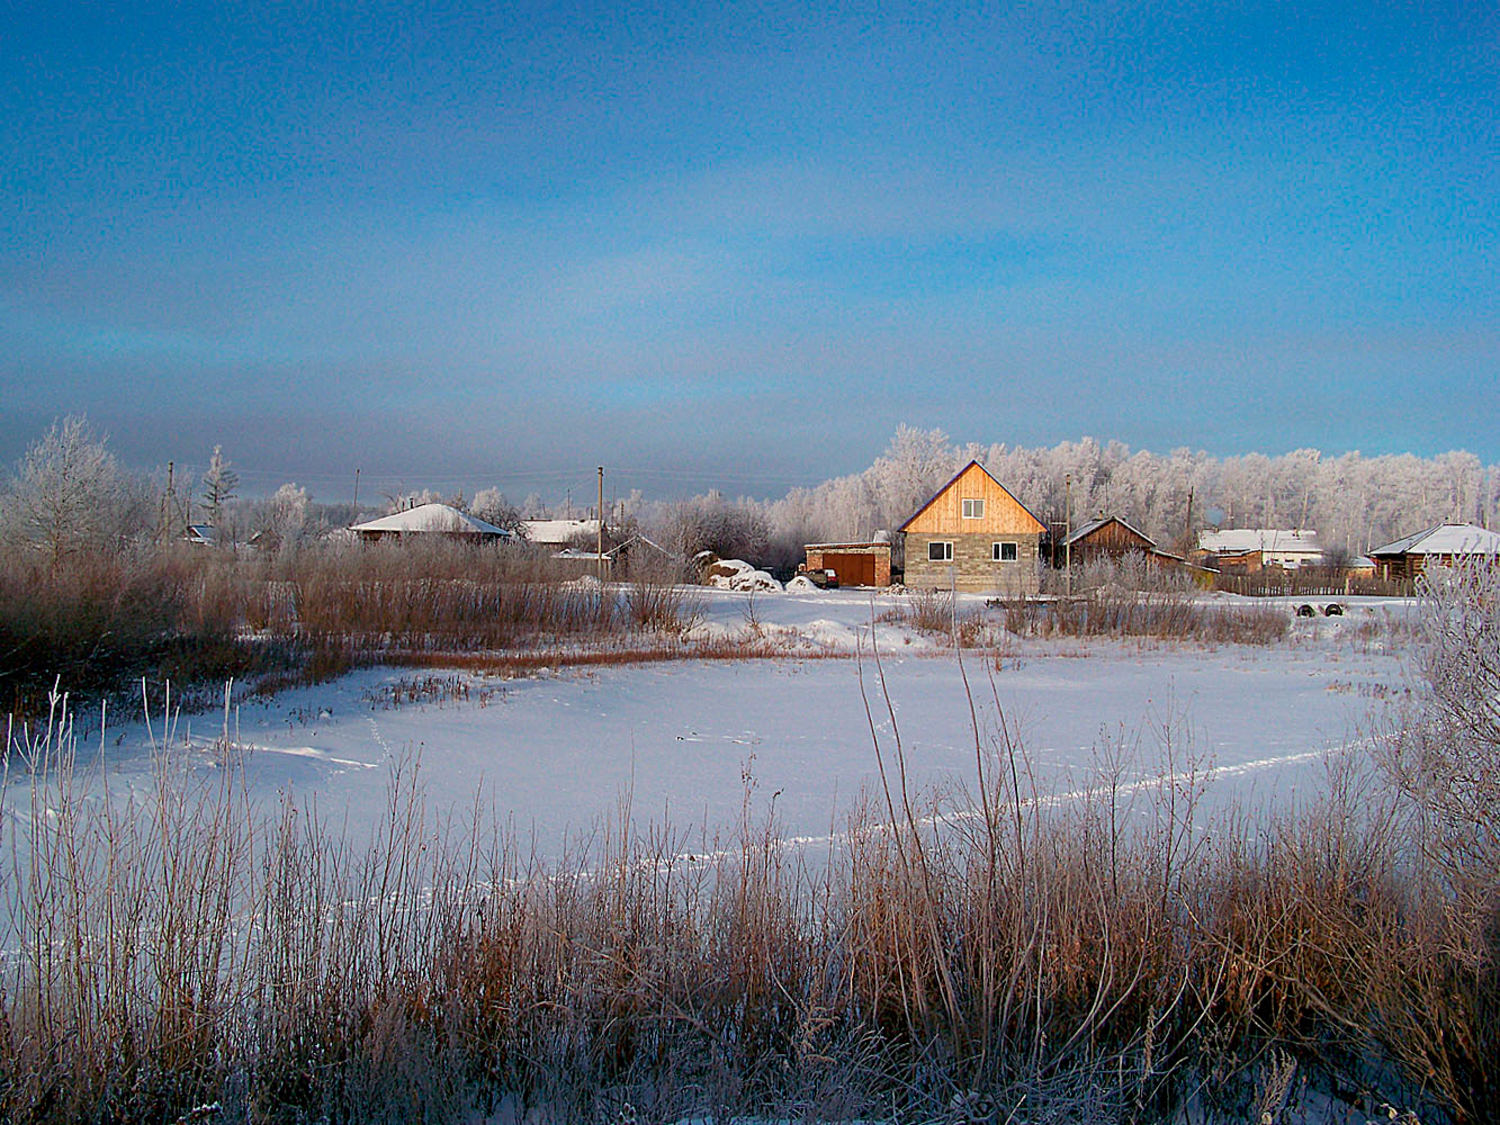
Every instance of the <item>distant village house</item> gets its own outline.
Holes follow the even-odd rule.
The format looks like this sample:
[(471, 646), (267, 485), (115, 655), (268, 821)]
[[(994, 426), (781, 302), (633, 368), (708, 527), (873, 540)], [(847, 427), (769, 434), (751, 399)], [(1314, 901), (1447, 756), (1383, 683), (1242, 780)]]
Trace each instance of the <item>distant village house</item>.
[(1500, 534), (1473, 524), (1439, 524), (1370, 552), (1381, 578), (1388, 581), (1409, 582), (1433, 567), (1453, 565), (1476, 558), (1486, 559), (1493, 563), (1500, 563)]
[[(535, 546), (560, 551), (570, 548), (597, 551), (601, 527), (598, 519), (533, 519), (521, 521), (522, 533), (527, 541)], [(618, 545), (606, 525), (603, 529), (603, 548), (607, 551)]]
[(536, 519), (521, 521), (522, 534), (532, 546), (546, 551), (559, 571), (570, 577), (594, 576), (607, 581), (646, 576), (671, 576), (679, 561), (663, 547), (641, 534), (622, 534), (605, 524), (602, 529), (603, 553), (599, 549), (601, 526), (597, 519)]
[(1220, 572), (1246, 575), (1258, 573), (1267, 566), (1290, 570), (1322, 564), (1324, 550), (1314, 530), (1264, 529), (1201, 530), (1194, 558), (1213, 566), (1216, 559)]
[(429, 503), (352, 526), (351, 530), (364, 542), (435, 538), (474, 543), (487, 543), (514, 540), (512, 533), (446, 504)]

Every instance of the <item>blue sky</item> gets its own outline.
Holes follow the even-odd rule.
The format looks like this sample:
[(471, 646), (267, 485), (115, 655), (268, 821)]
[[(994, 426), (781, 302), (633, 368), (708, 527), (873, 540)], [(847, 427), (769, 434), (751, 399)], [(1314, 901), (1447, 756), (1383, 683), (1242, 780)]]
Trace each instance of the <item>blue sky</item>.
[(902, 421), (984, 443), (1047, 444), (1088, 434), (1153, 449), (1473, 452), (1499, 461), (1500, 22), (1490, 5), (1365, 3), (1127, 4), (647, 6), (400, 4), (13, 6), (0, 47), (0, 458), (9, 464), (55, 416), (84, 411), (131, 464), (201, 463), (220, 442), (253, 489), (295, 479), (332, 500), (354, 473), (415, 486), (498, 483), (517, 496), (607, 466), (649, 494), (710, 486), (764, 495), (863, 467)]

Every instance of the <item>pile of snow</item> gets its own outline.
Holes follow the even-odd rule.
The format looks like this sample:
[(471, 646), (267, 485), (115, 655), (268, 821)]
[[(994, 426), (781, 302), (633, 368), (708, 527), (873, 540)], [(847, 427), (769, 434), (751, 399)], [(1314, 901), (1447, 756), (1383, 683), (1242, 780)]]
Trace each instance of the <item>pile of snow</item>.
[(783, 585), (766, 571), (755, 569), (750, 569), (723, 580), (716, 579), (715, 583), (723, 588), (743, 592), (782, 592)]
[(563, 583), (564, 588), (586, 592), (595, 592), (602, 589), (604, 584), (600, 579), (592, 575), (584, 575)]
[(785, 591), (789, 593), (815, 593), (819, 591), (819, 587), (805, 574), (798, 574), (785, 584)]
[(751, 564), (737, 559), (721, 559), (713, 562), (706, 570), (705, 583), (716, 588), (742, 592), (770, 591), (781, 592), (783, 586), (767, 572), (754, 568)]
[(704, 552), (694, 558), (703, 568), (705, 580), (712, 584), (713, 580), (723, 577), (731, 577), (739, 573), (755, 569), (749, 563), (738, 559), (720, 559), (708, 552)]

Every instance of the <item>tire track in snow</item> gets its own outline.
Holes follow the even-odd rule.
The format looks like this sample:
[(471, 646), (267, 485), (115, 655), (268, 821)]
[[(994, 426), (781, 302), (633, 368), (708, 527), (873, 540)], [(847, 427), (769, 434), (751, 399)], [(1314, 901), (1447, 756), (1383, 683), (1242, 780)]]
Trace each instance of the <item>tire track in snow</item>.
[[(1362, 739), (1313, 751), (1305, 751), (1224, 766), (1164, 773), (1110, 786), (1081, 787), (1043, 796), (1023, 798), (1022, 806), (1029, 809), (1055, 808), (1105, 793), (1113, 793), (1116, 800), (1150, 789), (1164, 789), (1184, 782), (1200, 782), (1206, 787), (1223, 779), (1323, 760), (1332, 755), (1349, 752), (1368, 742)], [(783, 853), (799, 847), (830, 848), (861, 835), (892, 832), (893, 825), (882, 821), (855, 829), (824, 834), (789, 836), (778, 840), (774, 846)], [(701, 852), (683, 852), (640, 860), (635, 866), (638, 870), (658, 869), (675, 864), (714, 864), (745, 855), (743, 847), (730, 847)], [(982, 821), (983, 809), (971, 807), (916, 818), (915, 823), (918, 829), (937, 829)], [(602, 872), (585, 873), (596, 876)]]

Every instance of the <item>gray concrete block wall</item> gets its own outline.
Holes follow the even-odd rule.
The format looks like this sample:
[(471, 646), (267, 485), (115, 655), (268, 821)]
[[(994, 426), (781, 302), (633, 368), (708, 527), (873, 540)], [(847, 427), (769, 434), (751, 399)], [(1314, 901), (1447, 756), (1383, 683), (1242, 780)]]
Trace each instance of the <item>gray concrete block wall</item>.
[[(904, 582), (907, 587), (945, 589), (952, 583), (959, 591), (993, 593), (1003, 596), (1036, 595), (1040, 586), (1040, 534), (1015, 535), (995, 534), (942, 535), (907, 533), (905, 547), (906, 568)], [(953, 546), (953, 562), (935, 562), (928, 559), (929, 544), (935, 541), (951, 542)], [(997, 542), (1017, 542), (1017, 558), (1014, 562), (1000, 562), (992, 560), (992, 545)]]

